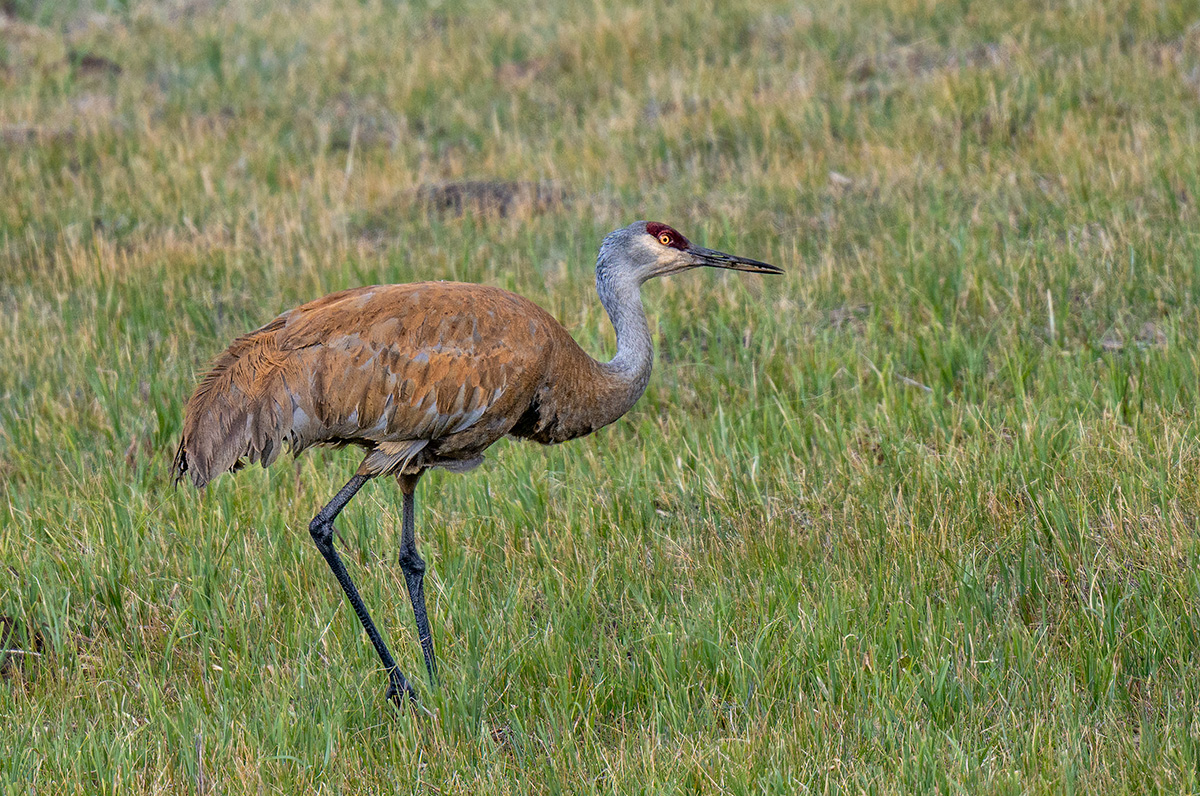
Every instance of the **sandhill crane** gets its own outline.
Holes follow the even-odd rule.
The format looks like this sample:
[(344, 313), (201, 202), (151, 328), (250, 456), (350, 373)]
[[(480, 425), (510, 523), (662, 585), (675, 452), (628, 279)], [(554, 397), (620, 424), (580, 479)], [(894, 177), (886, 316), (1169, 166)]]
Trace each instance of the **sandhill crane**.
[(643, 394), (652, 371), (653, 347), (639, 288), (648, 279), (703, 266), (770, 274), (783, 273), (776, 266), (696, 246), (667, 224), (639, 221), (604, 237), (595, 269), (596, 291), (616, 331), (617, 355), (605, 364), (592, 359), (554, 318), (529, 300), (501, 289), (475, 284), (432, 282), (364, 287), (334, 293), (286, 312), (259, 329), (237, 338), (215, 361), (186, 406), (183, 434), (172, 468), (175, 483), (189, 476), (196, 488), (248, 462), (270, 466), (286, 444), (295, 455), (311, 445), (358, 446), (367, 452), (355, 474), (309, 524), (310, 533), (357, 615), (390, 677), (386, 696), (399, 704), (404, 693), (416, 703), (416, 691), (398, 668), (333, 545), (334, 520), (369, 478), (394, 475), (404, 496), (399, 564), (403, 571), (431, 684), (436, 683), (436, 662), (423, 591), (424, 564), (415, 543), (414, 492), (422, 473), (434, 466), (461, 473), (478, 465), (488, 447), (506, 435), (552, 444), (583, 436), (620, 418)]

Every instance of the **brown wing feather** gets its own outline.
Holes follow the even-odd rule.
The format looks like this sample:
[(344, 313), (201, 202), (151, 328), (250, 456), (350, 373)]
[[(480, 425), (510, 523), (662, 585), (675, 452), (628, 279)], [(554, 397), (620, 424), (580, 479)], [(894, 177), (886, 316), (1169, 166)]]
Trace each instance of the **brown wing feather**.
[(260, 329), (236, 340), (216, 361), (187, 405), (183, 438), (175, 463), (176, 479), (188, 472), (198, 487), (247, 460), (269, 465), (286, 443), (296, 452), (315, 444), (357, 444), (369, 450), (360, 472), (378, 474), (473, 459), (513, 427), (542, 385), (555, 343), (570, 336), (545, 312), (522, 297), (491, 287), (452, 283), (421, 283), (360, 288), (332, 294), (290, 311)]

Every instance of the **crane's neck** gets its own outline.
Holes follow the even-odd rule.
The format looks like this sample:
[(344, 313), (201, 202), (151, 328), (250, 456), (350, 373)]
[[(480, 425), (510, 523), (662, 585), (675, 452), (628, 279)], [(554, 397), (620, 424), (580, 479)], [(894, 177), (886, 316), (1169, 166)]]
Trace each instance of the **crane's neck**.
[(632, 407), (644, 392), (649, 381), (653, 363), (653, 346), (649, 328), (640, 295), (640, 280), (626, 269), (608, 269), (603, 251), (596, 272), (596, 290), (615, 330), (617, 341), (617, 352), (613, 359), (600, 365), (608, 405), (606, 409), (613, 413), (612, 419), (619, 417)]

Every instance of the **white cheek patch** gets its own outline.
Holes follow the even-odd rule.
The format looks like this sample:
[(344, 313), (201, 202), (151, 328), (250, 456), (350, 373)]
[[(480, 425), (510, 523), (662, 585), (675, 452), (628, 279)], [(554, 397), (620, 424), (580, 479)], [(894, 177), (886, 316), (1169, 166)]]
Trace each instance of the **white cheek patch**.
[(649, 261), (661, 256), (663, 247), (647, 235), (636, 237), (636, 245), (640, 250), (638, 259)]
[(662, 245), (652, 238), (648, 236), (638, 240), (637, 244), (641, 249), (639, 261), (653, 264), (649, 275), (662, 275), (682, 268), (683, 264), (680, 251)]
[(654, 249), (655, 262), (654, 275), (665, 276), (689, 269), (693, 264), (688, 256), (683, 252), (674, 248), (657, 245)]

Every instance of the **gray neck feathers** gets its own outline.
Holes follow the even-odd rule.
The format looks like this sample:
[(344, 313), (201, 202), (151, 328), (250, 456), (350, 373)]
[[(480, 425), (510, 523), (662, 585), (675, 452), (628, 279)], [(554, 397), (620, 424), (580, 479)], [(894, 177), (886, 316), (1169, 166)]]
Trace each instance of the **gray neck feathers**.
[(619, 407), (622, 414), (641, 397), (649, 381), (653, 362), (653, 348), (650, 332), (640, 296), (640, 280), (628, 269), (611, 267), (606, 263), (607, 246), (602, 248), (596, 271), (596, 290), (615, 330), (617, 341), (617, 353), (612, 360), (601, 365), (602, 370), (611, 380), (614, 400), (624, 406)]

